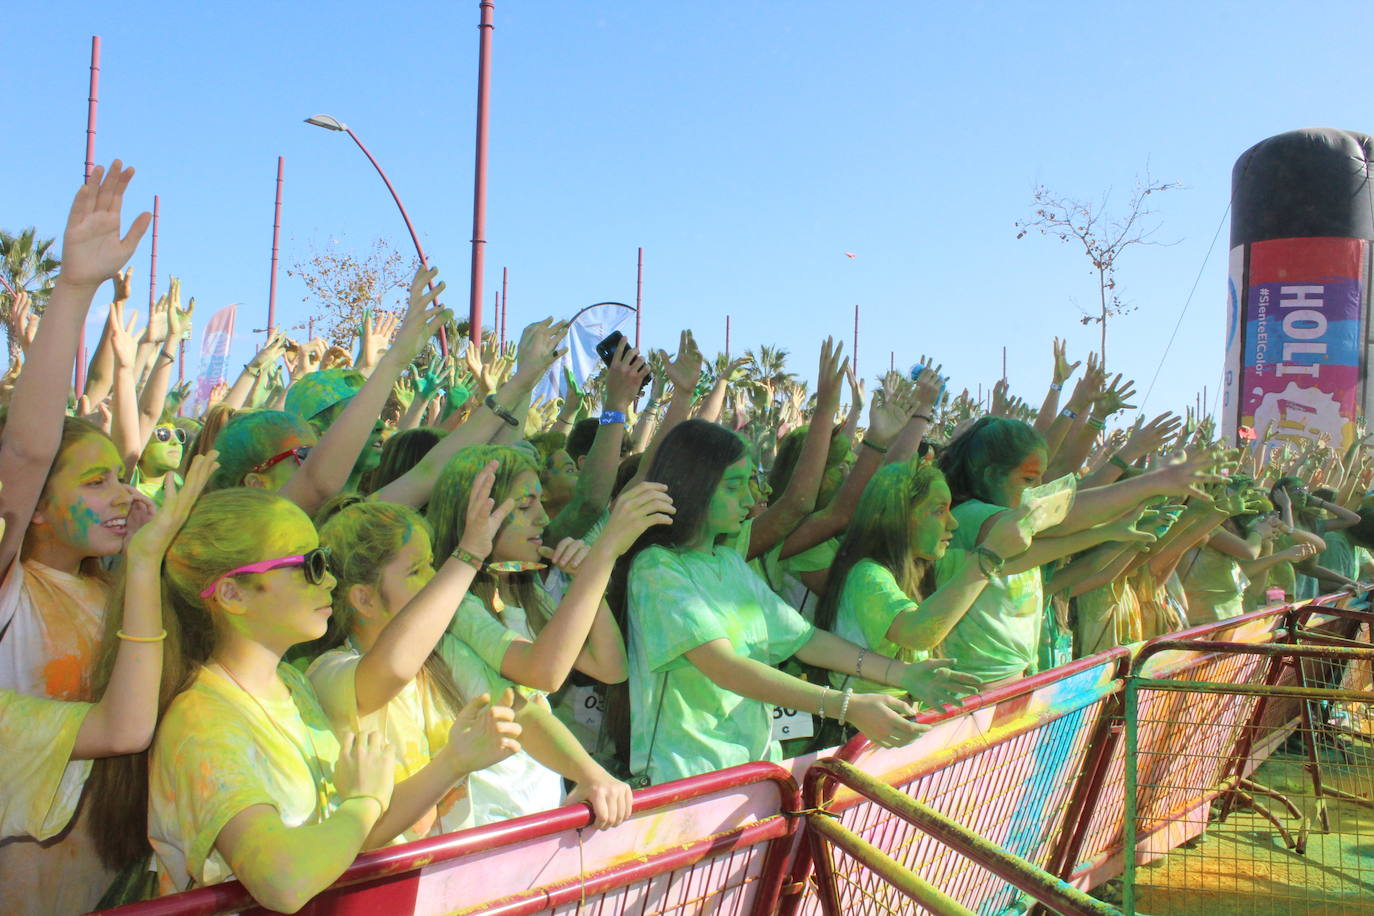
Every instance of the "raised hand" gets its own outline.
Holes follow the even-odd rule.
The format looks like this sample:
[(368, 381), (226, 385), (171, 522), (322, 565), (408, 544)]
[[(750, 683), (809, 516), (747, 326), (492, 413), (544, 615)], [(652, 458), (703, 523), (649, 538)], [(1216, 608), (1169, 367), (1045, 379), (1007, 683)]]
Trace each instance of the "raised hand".
[(491, 494), (499, 462), (492, 460), (474, 478), (465, 515), (464, 531), (459, 546), (479, 559), (484, 559), (490, 554), (495, 536), (515, 505), (514, 499), (507, 498), (498, 508)]
[(838, 407), (841, 389), (846, 377), (852, 378), (849, 361), (842, 358), (843, 343), (836, 343), (832, 337), (827, 337), (821, 346), (817, 378), (817, 415), (820, 415), (827, 405), (831, 413)]
[(671, 523), (676, 510), (667, 492), (666, 484), (645, 481), (623, 492), (614, 503), (609, 519), (598, 541), (598, 546), (605, 544), (617, 557), (627, 551), (643, 532), (652, 526)]
[(590, 545), (579, 539), (569, 537), (562, 539), (554, 549), (543, 545), (539, 549), (539, 553), (567, 575), (574, 576), (590, 551)]
[(126, 555), (131, 563), (146, 563), (155, 568), (160, 567), (169, 546), (181, 529), (211, 476), (218, 466), (218, 452), (212, 451), (192, 459), (183, 485), (178, 488), (170, 477), (166, 484), (166, 496), (161, 508), (155, 508), (150, 500), (132, 502), (126, 525)]
[(31, 299), (27, 291), (21, 288), (15, 292), (13, 299), (13, 312), (14, 318), (13, 325), (19, 329), (19, 341), (21, 352), (27, 354), (29, 348), (36, 336), (39, 325), (39, 318), (33, 311), (31, 305)]
[(864, 382), (855, 375), (852, 365), (845, 364), (845, 375), (850, 387), (851, 397), (851, 408), (860, 409), (867, 403), (867, 397)]
[(394, 786), (395, 763), (392, 748), (381, 733), (376, 731), (359, 732), (347, 731), (341, 736), (339, 753), (334, 770), (334, 783), (341, 803), (355, 797), (375, 799), (381, 806), (380, 816), (389, 807)]
[(417, 270), (410, 287), (407, 308), (395, 337), (394, 347), (405, 349), (408, 358), (418, 353), (424, 342), (435, 335), (453, 317), (450, 311), (434, 304), (435, 299), (446, 287), (442, 280), (431, 289), (426, 288), (437, 274), (438, 268), (422, 268)]
[(323, 358), (329, 347), (328, 342), (322, 338), (317, 338), (297, 346), (290, 368), (292, 379), (298, 379), (309, 373), (319, 370)]
[(1061, 385), (1069, 379), (1082, 361), (1076, 361), (1069, 364), (1066, 354), (1066, 342), (1055, 336), (1053, 344), (1053, 385)]
[(173, 282), (176, 293), (170, 300), (171, 307), (168, 313), (169, 331), (169, 339), (175, 340), (190, 339), (195, 306), (195, 298), (191, 297), (185, 309), (180, 309), (180, 281), (174, 278)]
[(352, 355), (345, 349), (338, 345), (331, 345), (322, 358), (321, 369), (351, 368), (353, 360)]
[[(649, 371), (649, 365), (638, 350), (629, 345), (628, 340), (623, 340), (607, 369), (605, 402), (608, 409), (625, 412), (638, 394)], [(568, 406), (576, 389), (569, 378), (569, 400), (564, 406), (564, 414), (570, 416)], [(577, 394), (580, 403), (580, 390)]]
[(870, 407), (865, 438), (876, 445), (885, 446), (899, 434), (908, 421), (913, 411), (915, 398), (914, 391), (904, 391), (895, 387), (886, 387), (876, 392)]
[(172, 309), (172, 296), (179, 304), (179, 278), (171, 277), (169, 292), (159, 297), (150, 309), (149, 316), (149, 321), (144, 334), (144, 341), (158, 346), (170, 337), (170, 313)]
[(1136, 394), (1131, 380), (1122, 381), (1122, 376), (1119, 372), (1110, 384), (1100, 389), (1101, 393), (1096, 399), (1097, 411), (1105, 418), (1125, 409), (1134, 409), (1135, 405), (1128, 403), (1129, 399)]
[(523, 728), (515, 721), (513, 689), (507, 688), (498, 702), (493, 703), (489, 694), (482, 694), (468, 703), (455, 717), (445, 750), (452, 752), (455, 769), (467, 773), (485, 769), (521, 750), (519, 739)]
[[(518, 372), (527, 378), (537, 378), (543, 375), (565, 351), (558, 348), (568, 332), (568, 322), (547, 318), (527, 326), (523, 331), (517, 348)], [(480, 361), (476, 372), (481, 371)]]
[(695, 389), (700, 374), (703, 358), (690, 330), (683, 330), (680, 335), (680, 341), (677, 354), (666, 368), (668, 378), (678, 393), (689, 398)]
[[(359, 328), (360, 344), (360, 353), (359, 366), (363, 369), (370, 369), (376, 366), (382, 354), (391, 344), (392, 339), (400, 323), (399, 317), (389, 313), (378, 313), (369, 308), (364, 310), (363, 321)], [(430, 277), (437, 273), (437, 269), (426, 273)], [(425, 271), (422, 267), (416, 276)], [(414, 282), (410, 291), (414, 292)], [(440, 282), (439, 289), (444, 285)]]
[(123, 367), (132, 368), (135, 364), (138, 344), (136, 334), (138, 316), (137, 312), (131, 312), (125, 325), (124, 305), (123, 301), (116, 301), (111, 304), (108, 320), (110, 347), (117, 364)]
[(134, 174), (134, 168), (124, 169), (120, 160), (115, 159), (107, 174), (101, 166), (95, 167), (90, 177), (77, 192), (70, 211), (63, 238), (61, 280), (69, 285), (92, 290), (115, 275), (131, 257), (151, 220), (151, 214), (145, 211), (135, 218), (127, 234), (121, 239), (119, 235), (121, 207), (125, 191)]
[(132, 280), (135, 269), (130, 265), (124, 271), (116, 273), (113, 282), (113, 301), (127, 302), (131, 295), (132, 289)]

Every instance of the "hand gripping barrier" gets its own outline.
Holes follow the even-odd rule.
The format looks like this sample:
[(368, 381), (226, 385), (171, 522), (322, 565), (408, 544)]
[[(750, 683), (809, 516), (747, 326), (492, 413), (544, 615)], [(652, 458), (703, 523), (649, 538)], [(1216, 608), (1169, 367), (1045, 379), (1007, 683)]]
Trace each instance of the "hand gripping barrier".
[[(770, 763), (753, 763), (636, 791), (633, 817), (614, 831), (584, 830), (592, 821), (589, 805), (581, 804), (362, 854), (331, 888), (314, 899), (300, 912), (335, 916), (371, 914), (526, 916), (533, 914), (642, 914), (646, 916), (681, 916), (703, 912), (766, 916), (774, 911), (797, 824), (799, 791), (788, 772)], [(104, 911), (105, 916), (207, 916), (231, 912), (262, 913), (237, 881)]]

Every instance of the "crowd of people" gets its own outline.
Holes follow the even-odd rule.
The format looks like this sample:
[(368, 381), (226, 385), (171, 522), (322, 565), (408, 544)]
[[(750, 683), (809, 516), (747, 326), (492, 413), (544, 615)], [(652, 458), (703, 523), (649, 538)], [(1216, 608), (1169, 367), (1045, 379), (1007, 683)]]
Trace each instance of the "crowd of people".
[[(1037, 409), (998, 384), (987, 401), (952, 391), (928, 358), (910, 373), (889, 373), (869, 397), (836, 342), (820, 342), (815, 391), (780, 390), (747, 361), (705, 360), (686, 330), (674, 355), (642, 353), (621, 340), (600, 375), (555, 402), (531, 401), (536, 386), (558, 359), (567, 324), (547, 319), (526, 327), (513, 350), (483, 339), (443, 358), (431, 339), (452, 317), (435, 304), (434, 270), (417, 271), (402, 315), (365, 317), (355, 351), (277, 335), (195, 415), (169, 373), (192, 318), (175, 283), (139, 332), (124, 268), (149, 223), (142, 213), (122, 236), (121, 203), (133, 172), (117, 162), (78, 189), (63, 237), (61, 269), (40, 317), (22, 322), (24, 354), (0, 391), (7, 403), (0, 440), (0, 780), (0, 891), (6, 912), (74, 913), (237, 878), (264, 907), (293, 913), (333, 882), (363, 851), (583, 801), (604, 829), (631, 815), (632, 788), (837, 744), (856, 734), (896, 747), (924, 731), (914, 715), (1080, 657), (1268, 605), (1353, 587), (1368, 577), (1374, 514), (1361, 507), (1373, 467), (1358, 443), (1282, 442), (1267, 431), (1228, 449), (1211, 421), (1187, 411), (1123, 425), (1133, 386), (1091, 358), (1060, 404), (1079, 366), (1056, 340), (1049, 388)], [(80, 393), (70, 384), (87, 315), (107, 280), (115, 297)], [(774, 707), (812, 714), (812, 735), (782, 744), (773, 734)]]

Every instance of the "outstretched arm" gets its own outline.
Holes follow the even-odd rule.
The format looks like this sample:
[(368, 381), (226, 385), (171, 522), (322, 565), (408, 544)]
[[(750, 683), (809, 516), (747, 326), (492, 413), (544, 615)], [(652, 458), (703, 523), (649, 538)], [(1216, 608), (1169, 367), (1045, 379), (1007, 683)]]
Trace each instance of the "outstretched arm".
[(150, 220), (152, 214), (140, 213), (123, 239), (119, 235), (122, 197), (134, 172), (115, 160), (107, 174), (98, 166), (75, 196), (64, 234), (63, 265), (23, 369), (16, 381), (3, 440), (0, 444), (0, 479), (6, 484), (0, 494), (0, 514), (7, 526), (0, 544), (0, 568), (7, 568), (17, 554), (59, 446), (70, 380), (87, 313), (98, 287), (117, 273), (133, 253)]

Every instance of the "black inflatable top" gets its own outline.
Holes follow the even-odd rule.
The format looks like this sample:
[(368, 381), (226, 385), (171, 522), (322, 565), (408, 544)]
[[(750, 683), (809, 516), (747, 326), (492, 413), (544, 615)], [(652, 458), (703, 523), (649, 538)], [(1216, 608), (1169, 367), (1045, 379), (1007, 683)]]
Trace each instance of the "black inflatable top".
[(1371, 181), (1371, 160), (1374, 156), (1374, 139), (1366, 134), (1329, 128), (1311, 128), (1275, 135), (1246, 150), (1235, 162), (1232, 178), (1231, 246), (1270, 239), (1308, 237), (1345, 237), (1374, 239), (1374, 185)]

